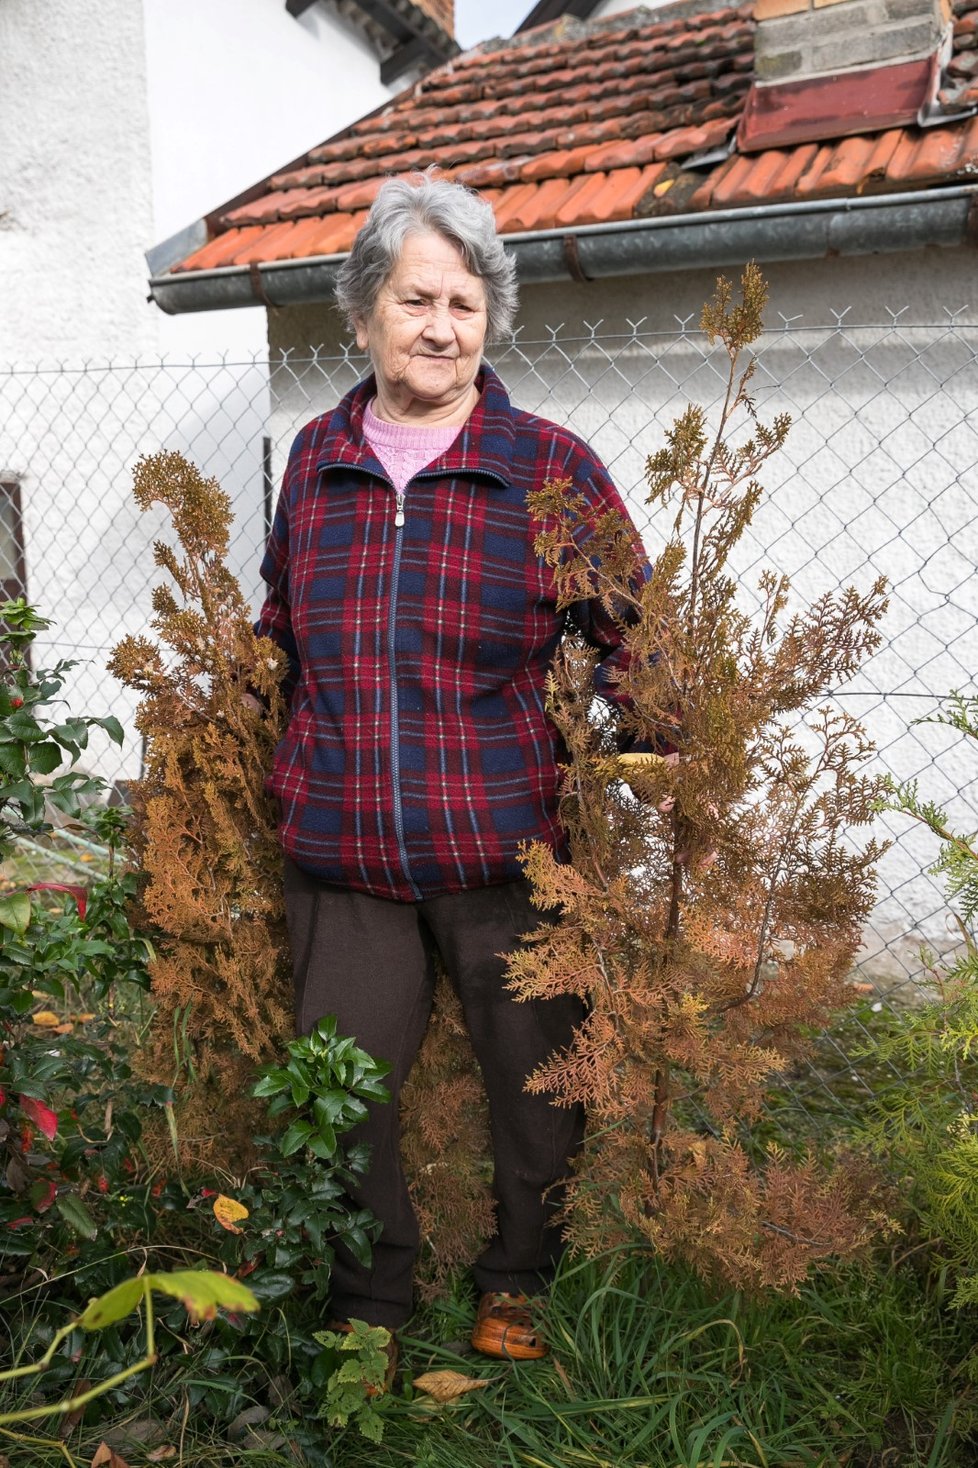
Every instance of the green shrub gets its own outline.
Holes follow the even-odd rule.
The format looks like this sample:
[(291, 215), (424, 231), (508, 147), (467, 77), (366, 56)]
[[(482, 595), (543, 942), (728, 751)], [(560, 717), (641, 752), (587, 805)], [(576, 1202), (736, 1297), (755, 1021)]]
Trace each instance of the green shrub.
[[(963, 943), (949, 965), (931, 956), (928, 968), (936, 997), (917, 1008), (908, 1009), (866, 1055), (883, 1075), (888, 1062), (891, 1076), (871, 1104), (865, 1134), (873, 1149), (904, 1184), (912, 1228), (933, 1245), (956, 1282), (954, 1304), (978, 1304), (978, 937), (974, 928), (978, 911), (978, 836), (954, 832), (943, 809), (921, 798), (916, 783), (891, 786), (886, 808), (903, 813), (932, 831), (942, 844), (934, 872), (944, 875), (946, 891)], [(955, 695), (932, 721), (956, 728), (973, 746), (978, 742), (978, 698)]]

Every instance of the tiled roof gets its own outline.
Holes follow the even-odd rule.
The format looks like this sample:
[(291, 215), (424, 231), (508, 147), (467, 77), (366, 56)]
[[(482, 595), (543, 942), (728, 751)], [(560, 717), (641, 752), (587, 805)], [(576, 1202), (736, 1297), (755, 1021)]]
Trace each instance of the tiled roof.
[[(347, 251), (384, 177), (436, 165), (443, 174), (475, 186), (492, 202), (501, 233), (515, 234), (774, 202), (915, 189), (971, 180), (978, 174), (978, 116), (965, 116), (923, 129), (914, 123), (858, 133), (840, 117), (839, 136), (750, 152), (729, 151), (754, 78), (752, 4), (657, 19), (654, 11), (640, 10), (589, 23), (562, 22), (454, 58), (387, 105), (320, 146), (208, 222), (212, 239), (172, 268), (173, 273), (339, 254)], [(958, 109), (978, 102), (978, 0), (955, 0), (954, 53), (943, 79)]]

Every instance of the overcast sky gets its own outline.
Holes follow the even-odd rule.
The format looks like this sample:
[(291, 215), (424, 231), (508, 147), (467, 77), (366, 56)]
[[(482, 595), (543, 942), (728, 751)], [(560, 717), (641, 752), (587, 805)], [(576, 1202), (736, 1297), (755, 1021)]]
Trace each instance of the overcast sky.
[(535, 0), (486, 0), (455, 0), (455, 14), (456, 38), (463, 49), (468, 49), (482, 40), (497, 36), (509, 36), (533, 8)]

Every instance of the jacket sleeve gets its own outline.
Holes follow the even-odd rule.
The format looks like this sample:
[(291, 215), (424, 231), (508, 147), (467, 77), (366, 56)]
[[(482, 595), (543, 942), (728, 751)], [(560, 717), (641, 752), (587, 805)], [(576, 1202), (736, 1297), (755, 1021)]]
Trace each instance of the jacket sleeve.
[(300, 674), (298, 650), (291, 619), (289, 570), (290, 490), (299, 443), (298, 439), (293, 447), (260, 570), (261, 576), (267, 586), (267, 594), (254, 630), (258, 636), (267, 636), (281, 648), (288, 660), (288, 668), (282, 684), (283, 696), (289, 706)]

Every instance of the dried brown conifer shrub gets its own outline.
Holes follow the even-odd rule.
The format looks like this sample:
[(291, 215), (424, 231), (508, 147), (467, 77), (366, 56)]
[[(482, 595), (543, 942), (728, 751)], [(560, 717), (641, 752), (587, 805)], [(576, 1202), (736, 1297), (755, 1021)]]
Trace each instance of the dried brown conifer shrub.
[[(114, 651), (109, 670), (142, 695), (136, 722), (145, 742), (144, 776), (132, 786), (131, 859), (142, 874), (140, 920), (160, 935), (151, 977), (156, 1012), (149, 1045), (137, 1061), (150, 1078), (174, 1085), (176, 1130), (183, 1162), (240, 1170), (251, 1161), (251, 1136), (268, 1128), (262, 1105), (248, 1101), (255, 1064), (277, 1060), (293, 1032), (290, 975), (282, 900), (281, 857), (275, 834), (275, 816), (262, 784), (286, 716), (279, 686), (283, 662), (272, 642), (254, 637), (249, 609), (225, 560), (232, 520), (228, 496), (177, 453), (160, 453), (139, 462), (133, 492), (143, 511), (157, 504), (169, 511), (180, 552), (157, 542), (153, 558), (174, 584), (153, 591), (157, 641), (129, 636)], [(424, 1046), (404, 1092), (404, 1155), (425, 1243), (419, 1278), (431, 1289), (454, 1268), (476, 1256), (492, 1227), (485, 1098), (457, 1001), (442, 977)], [(170, 1139), (149, 1121), (150, 1140), (161, 1154), (170, 1151)], [(240, 696), (247, 686), (268, 709), (260, 716)]]
[[(748, 390), (755, 365), (743, 352), (759, 336), (766, 291), (759, 270), (748, 266), (739, 304), (722, 278), (701, 322), (711, 344), (721, 342), (730, 363), (726, 395), (714, 429), (701, 408), (689, 406), (648, 461), (649, 505), (675, 508), (671, 535), (644, 580), (630, 528), (613, 514), (595, 522), (567, 483), (550, 482), (530, 499), (541, 528), (536, 547), (554, 569), (562, 603), (597, 595), (620, 622), (631, 657), (620, 684), (629, 706), (613, 721), (594, 717), (594, 654), (567, 642), (550, 678), (551, 713), (569, 748), (560, 812), (571, 841), (572, 864), (563, 866), (541, 845), (527, 851), (526, 867), (541, 905), (561, 904), (563, 921), (510, 961), (511, 987), (521, 999), (574, 991), (591, 1005), (573, 1045), (530, 1078), (529, 1088), (588, 1106), (589, 1130), (565, 1210), (569, 1238), (580, 1250), (599, 1251), (616, 1238), (643, 1238), (656, 1249), (741, 1286), (795, 1287), (814, 1261), (859, 1249), (872, 1234), (874, 1195), (869, 1173), (745, 1146), (745, 1133), (761, 1112), (767, 1086), (805, 1050), (805, 1031), (822, 1026), (851, 996), (848, 977), (872, 897), (877, 843), (855, 844), (851, 833), (869, 822), (881, 787), (864, 769), (873, 749), (854, 720), (822, 702), (877, 645), (885, 601), (882, 581), (861, 594), (850, 587), (791, 614), (787, 578), (771, 571), (760, 576), (760, 611), (746, 610), (730, 557), (762, 497), (757, 472), (786, 439), (788, 418), (761, 423)], [(627, 766), (617, 754), (622, 733), (676, 753)]]
[[(142, 874), (140, 918), (160, 937), (151, 973), (155, 1015), (148, 1046), (137, 1061), (150, 1077), (176, 1087), (174, 1114), (183, 1164), (219, 1164), (231, 1170), (250, 1161), (250, 1142), (264, 1109), (249, 1098), (255, 1063), (275, 1059), (292, 1032), (279, 854), (263, 779), (282, 726), (281, 655), (271, 643), (254, 635), (249, 610), (226, 560), (232, 516), (228, 496), (177, 453), (163, 452), (140, 460), (134, 475), (134, 496), (143, 511), (158, 503), (170, 512), (182, 556), (160, 541), (154, 545), (154, 560), (173, 582), (153, 589), (155, 641), (129, 636), (114, 650), (109, 670), (142, 695), (135, 722), (145, 741), (144, 773), (132, 787), (132, 859)], [(268, 707), (262, 715), (241, 696), (247, 687)], [(170, 1141), (156, 1134), (160, 1149)]]
[(460, 1004), (445, 974), (438, 976), (432, 1017), (421, 1050), (402, 1092), (402, 1154), (423, 1243), (416, 1270), (416, 1287), (422, 1298), (439, 1295), (449, 1276), (477, 1258), (495, 1227), (495, 1210), (490, 1188), (491, 1170), (487, 1104), (479, 1070), (466, 1030)]

